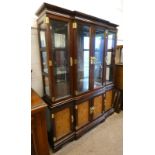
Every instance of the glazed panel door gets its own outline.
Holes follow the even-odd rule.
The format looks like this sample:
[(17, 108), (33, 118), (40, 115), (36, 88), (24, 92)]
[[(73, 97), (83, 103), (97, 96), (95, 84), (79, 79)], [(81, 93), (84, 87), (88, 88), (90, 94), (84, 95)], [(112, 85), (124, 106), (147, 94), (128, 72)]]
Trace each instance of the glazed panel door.
[(106, 85), (113, 83), (114, 79), (114, 68), (115, 62), (114, 58), (115, 54), (116, 42), (116, 34), (115, 32), (111, 32), (109, 31), (107, 35), (107, 42), (106, 57), (105, 56), (106, 64), (106, 78), (105, 76), (106, 80)]
[(71, 96), (72, 92), (72, 69), (72, 62), (71, 49), (70, 45), (71, 39), (70, 30), (71, 24), (70, 20), (51, 19), (50, 23), (51, 37), (51, 49), (50, 53), (52, 61), (52, 65), (53, 83), (53, 88), (54, 96), (53, 94), (54, 100), (57, 100), (65, 98)]
[(50, 82), (52, 82), (48, 79), (50, 79), (50, 75), (49, 71), (50, 69), (48, 64), (49, 54), (48, 56), (47, 41), (48, 40), (47, 37), (48, 39), (47, 34), (47, 28), (45, 23), (43, 22), (39, 24), (38, 27), (39, 39), (40, 55), (41, 59), (42, 75), (43, 79), (44, 91), (44, 95), (49, 97), (50, 99), (51, 95)]
[(94, 89), (102, 87), (104, 83), (103, 84), (104, 76), (104, 43), (105, 45), (104, 32), (106, 30), (99, 28), (95, 28), (94, 31), (94, 37), (95, 37), (94, 41), (94, 45), (95, 45), (93, 49), (93, 57), (91, 57), (93, 64), (94, 64), (93, 69), (94, 75), (94, 79), (93, 81), (94, 85), (93, 87)]
[(79, 23), (77, 24), (76, 33), (76, 85), (75, 83), (76, 87), (75, 93), (76, 95), (89, 91), (90, 89), (90, 26), (83, 24)]

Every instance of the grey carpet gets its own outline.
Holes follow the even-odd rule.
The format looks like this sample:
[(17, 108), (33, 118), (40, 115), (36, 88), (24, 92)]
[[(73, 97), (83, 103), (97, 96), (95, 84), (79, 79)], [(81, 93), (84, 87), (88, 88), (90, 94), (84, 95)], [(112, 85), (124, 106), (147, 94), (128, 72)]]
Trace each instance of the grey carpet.
[(55, 153), (51, 153), (51, 154), (56, 155), (123, 155), (123, 112), (118, 113), (120, 114), (115, 113), (108, 118), (107, 117), (106, 121), (100, 124), (88, 132), (79, 139), (71, 142), (66, 145), (60, 150)]

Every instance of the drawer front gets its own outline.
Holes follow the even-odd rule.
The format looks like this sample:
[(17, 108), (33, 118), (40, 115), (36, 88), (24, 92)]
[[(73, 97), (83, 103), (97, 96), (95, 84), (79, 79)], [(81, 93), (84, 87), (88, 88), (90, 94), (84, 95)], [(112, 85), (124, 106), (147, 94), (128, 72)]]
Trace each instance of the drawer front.
[(56, 140), (57, 140), (71, 132), (71, 117), (70, 108), (66, 108), (60, 111), (55, 113), (55, 132)]
[(75, 106), (77, 106), (77, 116), (76, 129), (78, 129), (83, 126), (89, 122), (89, 101), (86, 101), (81, 103)]
[(93, 118), (94, 119), (101, 115), (102, 113), (103, 106), (102, 108), (103, 104), (103, 96), (101, 95), (96, 97), (95, 96), (93, 103), (94, 101), (93, 106), (94, 104)]
[(112, 97), (113, 91), (111, 90), (106, 92), (106, 96), (104, 102), (105, 106), (103, 107), (105, 107), (105, 111), (110, 110), (108, 109), (112, 108)]

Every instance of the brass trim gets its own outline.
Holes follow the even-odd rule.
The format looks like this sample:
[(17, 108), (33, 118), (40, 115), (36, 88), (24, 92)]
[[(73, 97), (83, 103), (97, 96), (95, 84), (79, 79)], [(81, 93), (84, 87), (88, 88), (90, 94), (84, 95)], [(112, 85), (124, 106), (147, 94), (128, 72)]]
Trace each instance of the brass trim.
[(74, 29), (78, 28), (77, 27), (77, 23), (75, 22), (73, 22), (72, 27)]
[(49, 60), (49, 65), (51, 68), (52, 64), (52, 60)]
[(45, 17), (44, 22), (46, 23), (44, 24), (49, 24), (49, 17)]
[(70, 66), (73, 66), (73, 60), (71, 56), (70, 59)]
[(53, 137), (53, 141), (56, 141), (56, 137)]
[(54, 114), (52, 114), (52, 118), (54, 118)]
[(71, 116), (71, 118), (72, 124), (74, 122), (74, 118), (72, 114)]
[(91, 115), (94, 111), (94, 107), (90, 107), (90, 113)]
[(79, 106), (75, 105), (75, 109), (78, 109), (78, 107)]
[(91, 57), (90, 60), (91, 58), (90, 62), (91, 60), (91, 64), (95, 64), (96, 62), (96, 57)]

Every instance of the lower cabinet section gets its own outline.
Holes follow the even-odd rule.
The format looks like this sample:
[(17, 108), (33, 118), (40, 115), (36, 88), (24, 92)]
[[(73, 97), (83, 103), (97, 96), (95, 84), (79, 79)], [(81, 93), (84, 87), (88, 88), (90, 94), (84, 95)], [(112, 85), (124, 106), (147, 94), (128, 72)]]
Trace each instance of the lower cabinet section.
[(84, 97), (68, 103), (61, 105), (53, 107), (50, 107), (51, 115), (51, 130), (49, 134), (49, 140), (52, 146), (53, 150), (53, 151), (57, 151), (59, 149), (65, 144), (70, 141), (78, 138), (88, 131), (88, 130), (92, 128), (101, 122), (105, 120), (108, 116), (114, 112), (113, 105), (113, 90), (107, 90), (109, 91), (99, 93), (93, 96), (84, 96)]

